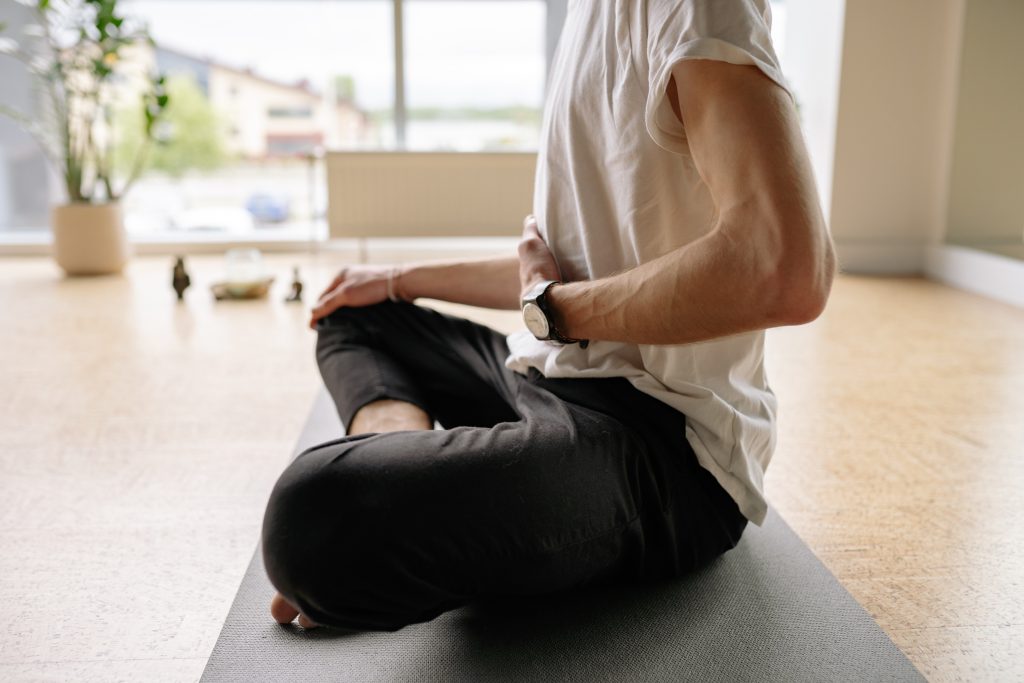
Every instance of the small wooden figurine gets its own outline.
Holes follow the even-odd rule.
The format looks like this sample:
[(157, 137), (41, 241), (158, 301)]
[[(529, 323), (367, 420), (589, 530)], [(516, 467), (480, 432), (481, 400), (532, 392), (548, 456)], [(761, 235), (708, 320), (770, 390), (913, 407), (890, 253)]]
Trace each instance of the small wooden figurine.
[(183, 300), (184, 291), (190, 286), (191, 282), (190, 276), (186, 270), (183, 257), (177, 256), (173, 271), (172, 285), (177, 295), (179, 301)]
[(297, 266), (293, 268), (293, 281), (291, 285), (291, 292), (285, 300), (287, 302), (301, 302), (302, 298), (303, 284), (299, 278), (299, 270)]

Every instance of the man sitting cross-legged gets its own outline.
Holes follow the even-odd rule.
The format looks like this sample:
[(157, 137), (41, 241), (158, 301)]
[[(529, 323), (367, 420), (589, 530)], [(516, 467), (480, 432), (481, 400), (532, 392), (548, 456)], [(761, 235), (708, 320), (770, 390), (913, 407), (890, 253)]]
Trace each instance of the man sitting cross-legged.
[[(349, 436), (305, 451), (282, 475), (268, 503), (263, 532), (264, 565), (278, 592), (271, 609), (277, 621), (391, 631), (485, 596), (540, 594), (604, 582), (676, 577), (735, 546), (749, 520), (760, 525), (767, 511), (762, 479), (774, 446), (775, 400), (764, 373), (764, 329), (812, 321), (823, 310), (836, 268), (792, 102), (771, 45), (765, 0), (616, 0), (572, 3), (554, 61), (538, 162), (533, 215), (527, 217), (518, 255), (493, 260), (342, 269), (312, 311), (320, 370)], [(523, 311), (528, 331), (509, 335), (411, 303), (420, 297)]]

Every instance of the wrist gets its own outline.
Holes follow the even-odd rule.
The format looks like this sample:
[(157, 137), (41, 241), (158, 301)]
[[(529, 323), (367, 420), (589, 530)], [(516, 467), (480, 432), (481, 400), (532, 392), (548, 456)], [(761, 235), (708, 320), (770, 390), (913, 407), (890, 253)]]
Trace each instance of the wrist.
[[(558, 344), (579, 344), (581, 348), (586, 348), (589, 343), (587, 339), (567, 332), (569, 317), (566, 313), (568, 299), (565, 285), (555, 280), (540, 280), (528, 287), (521, 298), (523, 320), (527, 328), (537, 339)], [(561, 296), (555, 293), (562, 289)], [(572, 325), (573, 330), (578, 326)]]
[(547, 298), (548, 310), (555, 328), (561, 336), (574, 339), (585, 339), (579, 334), (570, 321), (571, 316), (567, 315), (572, 295), (571, 289), (572, 285), (567, 283), (562, 283), (551, 287), (548, 291)]
[(393, 267), (389, 274), (391, 285), (388, 292), (393, 292), (395, 299), (406, 302), (413, 302), (416, 297), (415, 291), (412, 286), (414, 283), (415, 278), (413, 274), (415, 270), (415, 266), (398, 265)]

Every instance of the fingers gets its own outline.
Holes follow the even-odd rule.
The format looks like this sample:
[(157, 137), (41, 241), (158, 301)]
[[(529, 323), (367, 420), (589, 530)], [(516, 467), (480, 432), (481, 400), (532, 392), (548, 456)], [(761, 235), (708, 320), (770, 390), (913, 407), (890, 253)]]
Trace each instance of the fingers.
[(335, 290), (340, 286), (345, 279), (347, 274), (347, 268), (343, 268), (319, 296), (317, 303), (311, 311), (311, 317), (308, 325), (311, 330), (315, 330), (317, 322), (320, 318), (324, 317), (338, 308), (340, 303), (335, 304), (332, 306), (330, 302), (337, 297), (331, 297), (332, 292), (336, 294)]
[(545, 246), (542, 238), (539, 233), (535, 216), (531, 214), (524, 218), (522, 238), (518, 246), (520, 259), (534, 252), (541, 246)]
[(284, 624), (289, 624), (298, 616), (299, 625), (307, 629), (315, 628), (319, 625), (307, 617), (296, 608), (289, 603), (281, 594), (277, 593), (272, 599), (270, 609), (272, 616), (277, 623)]
[(321, 298), (311, 312), (311, 319), (309, 325), (311, 329), (315, 329), (318, 320), (328, 315), (342, 306), (343, 300), (340, 292), (336, 292), (333, 296), (326, 296)]
[(531, 214), (524, 218), (524, 228), (523, 235), (524, 239), (532, 237), (540, 238), (538, 226), (535, 216)]
[(518, 244), (518, 252), (520, 259), (535, 258), (544, 255), (548, 250), (547, 246), (539, 236), (535, 236), (529, 237), (525, 236)]
[(544, 280), (561, 280), (557, 263), (546, 242), (540, 234), (535, 216), (529, 214), (524, 220), (524, 229), (522, 238), (518, 245), (518, 253), (520, 261), (520, 278), (522, 291), (525, 291), (538, 282)]
[(342, 306), (351, 304), (351, 286), (340, 281), (334, 289), (323, 295), (321, 297), (311, 311), (310, 329), (315, 329), (318, 320), (327, 316)]
[(311, 311), (309, 327), (315, 329), (318, 321), (342, 307), (352, 307), (369, 306), (385, 301), (391, 291), (388, 284), (396, 268), (380, 265), (363, 265), (344, 268), (320, 297), (318, 301)]
[(322, 299), (335, 288), (345, 279), (347, 272), (347, 268), (343, 268), (327, 287), (322, 291), (318, 297), (318, 299)]
[(518, 251), (519, 257), (523, 265), (532, 264), (537, 261), (544, 262), (550, 259), (550, 250), (538, 233), (535, 232), (531, 235), (525, 233), (518, 245)]

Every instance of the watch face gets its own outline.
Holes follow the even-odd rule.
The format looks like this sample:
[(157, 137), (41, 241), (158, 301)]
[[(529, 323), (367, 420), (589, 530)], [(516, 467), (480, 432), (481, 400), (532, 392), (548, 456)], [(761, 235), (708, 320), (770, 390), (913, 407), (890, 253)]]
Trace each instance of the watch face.
[(539, 339), (546, 339), (549, 335), (549, 324), (547, 318), (542, 310), (536, 304), (531, 302), (526, 304), (523, 308), (523, 318), (527, 328), (533, 335)]

